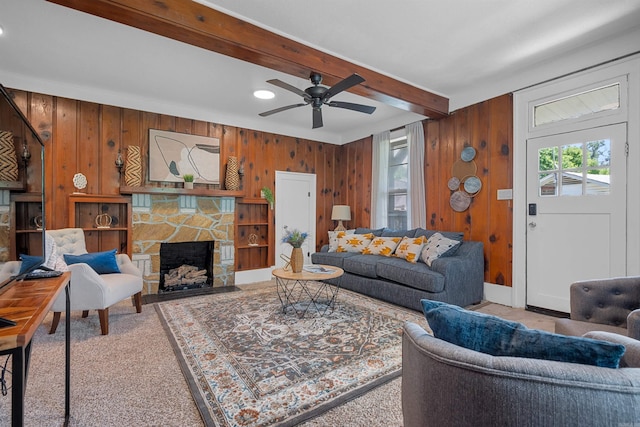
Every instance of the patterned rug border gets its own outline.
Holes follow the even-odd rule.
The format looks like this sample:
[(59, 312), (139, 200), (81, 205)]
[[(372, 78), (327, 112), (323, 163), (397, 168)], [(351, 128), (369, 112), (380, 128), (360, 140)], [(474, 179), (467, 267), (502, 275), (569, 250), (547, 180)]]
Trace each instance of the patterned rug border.
[[(182, 350), (162, 311), (161, 306), (175, 301), (154, 303), (155, 310), (177, 358), (181, 370), (203, 421), (206, 426), (217, 426), (209, 412), (209, 408), (204, 399), (186, 360)], [(342, 405), (402, 375), (401, 367), (368, 383), (346, 393), (337, 398), (321, 404), (306, 412), (274, 424), (283, 427), (291, 427), (312, 419), (321, 415), (334, 408)], [(376, 305), (390, 308), (406, 314), (421, 316), (419, 312), (398, 306), (345, 289), (340, 289), (339, 295), (348, 294), (357, 298), (368, 300)], [(237, 291), (222, 295), (233, 296), (249, 296), (256, 294), (272, 293), (276, 292), (275, 286), (266, 286), (261, 288)], [(215, 299), (219, 295), (195, 296), (189, 298), (206, 299)]]

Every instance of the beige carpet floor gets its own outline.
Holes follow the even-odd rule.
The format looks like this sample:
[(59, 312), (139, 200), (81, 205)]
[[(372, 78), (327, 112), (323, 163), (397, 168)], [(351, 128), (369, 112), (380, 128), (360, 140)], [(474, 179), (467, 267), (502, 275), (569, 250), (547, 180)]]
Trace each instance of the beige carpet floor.
[[(82, 320), (79, 313), (72, 313), (72, 327), (71, 426), (203, 426), (202, 422), (174, 353), (153, 306), (145, 305), (141, 314), (136, 314), (129, 301), (123, 301), (110, 309), (110, 332), (108, 336), (100, 336), (97, 312)], [(64, 410), (64, 330), (62, 321), (57, 333), (53, 335), (46, 334), (52, 318), (50, 313), (37, 332), (33, 342), (32, 355), (25, 401), (26, 409), (25, 426), (62, 426)], [(401, 377), (303, 424), (303, 426), (402, 426), (402, 416), (400, 394)], [(552, 331), (554, 319), (544, 315), (494, 304), (482, 305), (479, 311), (522, 322), (529, 327)], [(8, 396), (0, 396), (0, 426), (10, 426), (10, 391)], [(246, 290), (266, 286), (273, 286), (273, 281), (240, 287)], [(0, 360), (4, 365), (4, 355)]]

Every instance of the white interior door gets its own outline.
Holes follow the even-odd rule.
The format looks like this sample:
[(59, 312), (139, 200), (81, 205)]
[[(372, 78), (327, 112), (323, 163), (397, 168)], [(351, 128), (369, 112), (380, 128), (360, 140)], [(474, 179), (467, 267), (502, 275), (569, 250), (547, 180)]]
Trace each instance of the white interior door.
[(527, 140), (527, 251), (526, 258), (527, 280), (526, 305), (569, 313), (569, 286), (573, 281), (626, 275), (626, 187), (627, 183), (626, 144), (626, 124), (617, 124)]
[(290, 256), (292, 249), (291, 245), (282, 242), (285, 228), (294, 229), (309, 233), (309, 237), (302, 246), (306, 264), (310, 263), (310, 254), (315, 251), (316, 220), (316, 174), (310, 174), (276, 171), (275, 216), (276, 220), (275, 237), (276, 242), (275, 261), (276, 267), (283, 267), (284, 263), (280, 255)]

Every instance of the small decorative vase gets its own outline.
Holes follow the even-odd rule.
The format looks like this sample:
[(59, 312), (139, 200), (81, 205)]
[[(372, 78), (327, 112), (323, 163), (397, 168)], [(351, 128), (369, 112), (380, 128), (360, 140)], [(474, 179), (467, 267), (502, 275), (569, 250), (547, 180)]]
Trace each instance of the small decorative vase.
[(237, 157), (231, 156), (228, 159), (226, 172), (225, 183), (225, 188), (228, 190), (239, 190), (240, 186), (239, 167)]
[(296, 273), (300, 273), (302, 271), (304, 262), (304, 257), (303, 253), (302, 248), (293, 248), (291, 254), (290, 261), (292, 272)]
[(128, 146), (127, 149), (127, 155), (125, 169), (125, 182), (127, 186), (137, 187), (141, 186), (142, 182), (142, 170), (141, 151), (139, 146)]
[(184, 188), (187, 189), (193, 189), (194, 187), (194, 183), (192, 182), (184, 182)]

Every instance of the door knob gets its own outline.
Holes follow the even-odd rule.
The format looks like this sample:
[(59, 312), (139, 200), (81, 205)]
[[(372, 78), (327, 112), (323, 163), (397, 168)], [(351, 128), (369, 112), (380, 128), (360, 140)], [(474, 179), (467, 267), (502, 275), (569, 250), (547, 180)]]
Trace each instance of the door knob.
[(538, 225), (534, 222), (531, 222), (528, 224), (531, 229), (533, 229)]

